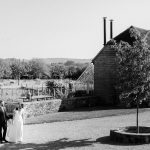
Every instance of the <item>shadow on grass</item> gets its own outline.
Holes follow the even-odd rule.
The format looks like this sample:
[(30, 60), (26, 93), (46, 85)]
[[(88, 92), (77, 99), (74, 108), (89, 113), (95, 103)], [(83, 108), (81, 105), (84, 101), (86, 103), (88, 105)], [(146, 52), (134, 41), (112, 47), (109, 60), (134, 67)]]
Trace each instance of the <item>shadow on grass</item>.
[(49, 141), (51, 142), (36, 144), (38, 143), (9, 143), (1, 145), (0, 146), (0, 150), (28, 150), (26, 149), (35, 150), (56, 150), (68, 148), (76, 148), (88, 146), (90, 147), (91, 146), (95, 143), (100, 144), (104, 144), (118, 146), (129, 146), (142, 145), (140, 144), (128, 144), (120, 143), (113, 141), (111, 141), (109, 136), (106, 136), (96, 139), (96, 141), (92, 141), (89, 139), (84, 139), (69, 141), (69, 139), (68, 138), (64, 138), (54, 141)]
[(141, 144), (127, 143), (121, 143), (116, 141), (112, 141), (110, 138), (110, 136), (106, 136), (96, 139), (96, 142), (102, 144), (114, 145), (118, 146), (116, 145), (121, 146), (130, 146), (143, 145)]
[[(136, 107), (126, 108), (122, 106), (97, 106), (93, 107), (85, 107), (75, 108), (71, 110), (63, 110), (59, 112), (83, 112), (86, 111), (84, 112), (88, 111), (92, 111), (107, 110), (128, 110), (133, 111), (131, 110), (136, 110)], [(140, 111), (142, 112), (147, 110), (148, 109), (150, 108), (148, 107), (140, 107)]]
[(80, 147), (89, 146), (93, 144), (94, 143), (96, 143), (96, 141), (91, 141), (88, 139), (83, 139), (79, 140), (69, 141), (68, 138), (63, 138), (55, 141), (51, 141), (46, 143), (41, 144), (31, 143), (20, 143), (16, 144), (14, 143), (10, 143), (4, 144), (4, 145), (0, 147), (0, 150), (16, 150), (25, 149), (40, 150), (57, 150), (67, 148)]
[(99, 106), (95, 107), (87, 107), (75, 108), (71, 110), (63, 110), (59, 112), (78, 112), (91, 111), (102, 110), (106, 110), (119, 109), (126, 109), (122, 107), (108, 106)]

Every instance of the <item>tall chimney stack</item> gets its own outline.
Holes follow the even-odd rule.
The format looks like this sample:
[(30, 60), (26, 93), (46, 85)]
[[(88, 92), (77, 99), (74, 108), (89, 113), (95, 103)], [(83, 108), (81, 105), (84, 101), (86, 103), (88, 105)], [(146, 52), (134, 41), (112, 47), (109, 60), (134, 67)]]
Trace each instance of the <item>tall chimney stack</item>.
[(108, 17), (103, 17), (104, 29), (104, 44), (103, 44), (105, 47), (106, 43), (106, 18)]
[(113, 37), (113, 20), (111, 18), (110, 23), (110, 39), (114, 38)]

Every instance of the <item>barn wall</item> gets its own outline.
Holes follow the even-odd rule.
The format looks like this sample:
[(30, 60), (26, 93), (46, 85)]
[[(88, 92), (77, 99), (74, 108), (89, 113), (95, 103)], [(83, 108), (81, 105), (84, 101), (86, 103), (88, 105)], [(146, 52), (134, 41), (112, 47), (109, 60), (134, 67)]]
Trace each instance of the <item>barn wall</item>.
[(111, 47), (106, 45), (102, 50), (100, 54), (95, 58), (94, 63), (94, 92), (96, 96), (100, 97), (100, 100), (105, 103), (108, 104), (114, 104), (116, 100), (115, 97), (115, 91), (113, 87), (113, 83), (115, 76), (114, 77), (113, 73), (115, 66), (115, 53), (113, 49), (111, 49)]

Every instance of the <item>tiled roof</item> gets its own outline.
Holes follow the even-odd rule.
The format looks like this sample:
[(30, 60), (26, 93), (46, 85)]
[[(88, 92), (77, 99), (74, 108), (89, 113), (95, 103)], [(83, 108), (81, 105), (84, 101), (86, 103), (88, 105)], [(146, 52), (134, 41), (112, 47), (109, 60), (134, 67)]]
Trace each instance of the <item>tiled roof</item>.
[(126, 30), (121, 33), (114, 38), (115, 41), (117, 42), (124, 41), (129, 43), (130, 44), (134, 43), (132, 42), (136, 40), (134, 39), (136, 38), (132, 37), (131, 36), (130, 30), (132, 29), (135, 29), (140, 35), (142, 39), (146, 39), (148, 41), (150, 41), (150, 39), (148, 40), (149, 34), (149, 30), (147, 30), (140, 28), (132, 26), (130, 27)]
[[(132, 29), (135, 29), (140, 34), (141, 38), (146, 40), (148, 45), (150, 45), (150, 30), (147, 30), (133, 26), (130, 26), (130, 27), (115, 37), (113, 38), (117, 43), (121, 41), (128, 42), (130, 44), (131, 44), (136, 40), (134, 39), (136, 38), (132, 37), (131, 36), (130, 30)], [(98, 56), (101, 54), (101, 51), (105, 49), (105, 45), (101, 50), (100, 52), (99, 50), (99, 53), (93, 58), (92, 62), (94, 62), (94, 61), (97, 57)], [(111, 41), (106, 42), (108, 43)]]

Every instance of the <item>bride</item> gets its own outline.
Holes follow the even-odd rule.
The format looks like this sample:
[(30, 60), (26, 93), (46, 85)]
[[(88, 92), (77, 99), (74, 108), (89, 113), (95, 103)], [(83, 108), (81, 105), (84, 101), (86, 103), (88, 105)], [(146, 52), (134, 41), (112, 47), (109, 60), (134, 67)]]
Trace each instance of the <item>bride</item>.
[(23, 104), (21, 105), (20, 106), (15, 108), (13, 116), (13, 119), (10, 119), (8, 122), (7, 138), (8, 141), (11, 142), (22, 142), (23, 138), (23, 118), (24, 120), (23, 115)]

